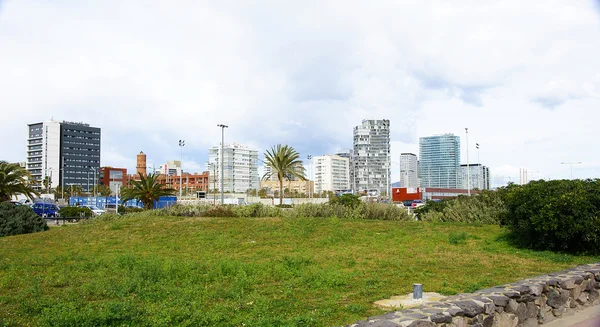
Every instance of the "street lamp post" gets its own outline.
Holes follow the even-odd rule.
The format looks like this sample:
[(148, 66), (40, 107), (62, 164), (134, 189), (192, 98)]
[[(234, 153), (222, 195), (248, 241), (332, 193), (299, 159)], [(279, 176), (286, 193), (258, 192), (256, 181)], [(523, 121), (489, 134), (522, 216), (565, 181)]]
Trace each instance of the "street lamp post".
[(183, 180), (182, 182), (183, 172), (183, 163), (182, 154), (183, 148), (185, 145), (185, 140), (179, 140), (180, 154), (180, 177), (179, 181), (180, 187), (180, 199), (182, 196), (182, 188)]
[(465, 128), (466, 136), (466, 145), (467, 163), (467, 195), (469, 196), (471, 195), (470, 188), (470, 171), (469, 160), (469, 156), (468, 133), (468, 128)]
[(221, 203), (223, 206), (224, 202), (224, 157), (223, 159), (224, 151), (224, 129), (229, 127), (227, 125), (221, 124), (216, 125), (222, 129), (221, 151), (220, 155), (221, 167), (221, 187), (220, 185), (221, 191)]
[(309, 199), (311, 198), (311, 165), (312, 155), (308, 153), (307, 158), (309, 166), (309, 170), (308, 187), (308, 191), (307, 191)]
[(561, 164), (565, 164), (570, 165), (570, 178), (572, 181), (573, 177), (573, 165), (576, 164), (580, 164), (583, 162), (561, 162)]

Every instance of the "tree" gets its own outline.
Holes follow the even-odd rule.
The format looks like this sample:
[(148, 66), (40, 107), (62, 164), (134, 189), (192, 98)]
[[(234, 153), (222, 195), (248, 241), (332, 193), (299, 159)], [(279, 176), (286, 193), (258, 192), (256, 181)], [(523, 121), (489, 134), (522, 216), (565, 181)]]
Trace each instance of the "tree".
[(101, 196), (110, 196), (112, 192), (111, 191), (110, 187), (106, 185), (97, 185), (96, 188), (96, 193), (100, 195)]
[(267, 196), (267, 190), (264, 188), (263, 188), (258, 191), (258, 196), (261, 198), (266, 198)]
[(145, 209), (152, 209), (153, 207), (154, 201), (158, 200), (160, 196), (173, 195), (177, 190), (170, 188), (163, 184), (160, 184), (158, 180), (159, 174), (152, 174), (144, 175), (139, 172), (139, 180), (132, 180), (132, 188), (126, 188), (122, 190), (121, 199), (124, 204), (127, 200), (135, 199), (140, 200), (143, 204)]
[(12, 197), (21, 194), (33, 200), (34, 196), (39, 196), (38, 192), (31, 188), (28, 182), (32, 177), (27, 170), (16, 164), (9, 163), (5, 161), (0, 161), (0, 202), (10, 201)]
[(283, 205), (283, 183), (284, 179), (290, 180), (292, 176), (301, 180), (306, 181), (305, 172), (299, 153), (290, 146), (278, 144), (265, 152), (265, 162), (266, 166), (270, 167), (270, 171), (265, 174), (262, 179), (266, 180), (274, 176), (276, 176), (279, 182), (279, 191), (280, 205)]

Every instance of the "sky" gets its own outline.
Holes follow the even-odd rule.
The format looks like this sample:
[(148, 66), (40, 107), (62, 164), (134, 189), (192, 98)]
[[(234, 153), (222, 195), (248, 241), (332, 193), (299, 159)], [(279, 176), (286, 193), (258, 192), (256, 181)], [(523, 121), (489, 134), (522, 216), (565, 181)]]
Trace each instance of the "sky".
[(390, 119), (391, 130), (392, 181), (399, 180), (399, 153), (418, 153), (418, 137), (449, 133), (461, 136), (461, 162), (466, 163), (466, 127), (469, 132), (469, 162), (489, 166), (493, 186), (519, 181), (519, 169), (527, 169), (529, 179), (571, 178), (585, 178), (600, 178), (600, 0), (499, 1), (473, 0), (363, 1), (343, 0), (265, 1), (41, 0), (0, 0), (0, 160), (25, 161), (27, 124), (51, 119), (84, 122), (102, 129), (101, 166), (126, 167), (133, 174), (137, 152), (146, 152), (149, 166), (180, 159), (178, 140), (184, 139), (183, 170), (203, 172), (209, 147), (218, 145), (222, 134), (218, 124), (226, 124), (225, 143), (236, 142), (256, 149), (261, 153), (278, 143), (292, 145), (303, 157), (334, 153), (352, 147), (352, 129), (366, 119)]

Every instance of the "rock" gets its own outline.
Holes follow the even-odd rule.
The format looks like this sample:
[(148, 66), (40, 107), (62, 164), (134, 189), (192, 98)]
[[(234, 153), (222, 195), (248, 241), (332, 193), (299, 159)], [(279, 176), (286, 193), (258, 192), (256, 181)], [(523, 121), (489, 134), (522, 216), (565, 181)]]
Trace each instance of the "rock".
[(548, 299), (547, 301), (548, 305), (549, 305), (554, 308), (558, 308), (564, 305), (567, 301), (569, 297), (569, 291), (556, 289), (550, 289), (547, 294)]
[(539, 284), (528, 284), (530, 285), (526, 285), (529, 287), (530, 293), (531, 294), (537, 297), (541, 295), (543, 290), (543, 285)]
[(463, 316), (465, 315), (465, 311), (462, 309), (458, 307), (454, 307), (456, 308), (452, 308), (445, 310), (452, 316)]
[(588, 297), (588, 301), (590, 302), (594, 302), (596, 300), (600, 297), (600, 292), (596, 290), (591, 290), (589, 293)]
[(456, 305), (462, 309), (467, 317), (474, 317), (477, 315), (482, 313), (484, 309), (483, 306), (479, 305), (473, 301), (459, 301), (454, 303)]
[(364, 322), (357, 325), (356, 327), (382, 327), (399, 327), (400, 325), (395, 323), (388, 320), (379, 320), (375, 322)]
[(452, 316), (448, 315), (450, 314), (437, 313), (429, 317), (429, 319), (433, 322), (438, 323), (447, 323), (452, 322)]
[(493, 327), (494, 319), (495, 316), (493, 315), (491, 315), (487, 317), (483, 320), (482, 326), (483, 324), (483, 327)]
[(583, 284), (581, 284), (574, 287), (574, 288), (570, 290), (570, 297), (574, 299), (577, 299), (581, 293), (584, 288)]
[(492, 300), (494, 304), (494, 305), (503, 307), (507, 305), (509, 300), (510, 299), (506, 296), (502, 295), (491, 295), (487, 297)]
[(437, 326), (434, 322), (430, 321), (420, 320), (419, 321), (415, 321), (409, 325), (407, 326), (410, 327), (437, 327)]
[(595, 289), (596, 287), (597, 281), (596, 283), (595, 279), (589, 279), (586, 284), (584, 290), (586, 291), (590, 291)]
[(457, 327), (467, 327), (467, 322), (465, 318), (461, 317), (454, 317), (452, 320), (452, 324), (453, 324)]
[(539, 325), (537, 319), (529, 318), (519, 326), (524, 327), (538, 327)]
[(528, 318), (532, 318), (537, 317), (538, 309), (538, 307), (532, 302), (528, 302), (526, 305), (526, 315)]
[(502, 313), (502, 314), (494, 316), (494, 320), (492, 326), (495, 327), (516, 327), (518, 323), (518, 319), (515, 315), (508, 313)]
[(515, 313), (517, 312), (519, 303), (513, 299), (511, 299), (508, 303), (508, 304), (505, 309), (508, 313)]

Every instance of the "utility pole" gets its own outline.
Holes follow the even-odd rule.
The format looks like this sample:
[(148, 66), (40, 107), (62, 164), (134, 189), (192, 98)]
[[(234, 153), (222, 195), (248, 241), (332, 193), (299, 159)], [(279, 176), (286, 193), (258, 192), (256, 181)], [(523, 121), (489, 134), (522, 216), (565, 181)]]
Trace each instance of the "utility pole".
[(308, 185), (308, 189), (307, 191), (309, 199), (311, 198), (311, 165), (312, 155), (308, 153), (307, 158), (309, 166), (309, 172)]
[(573, 165), (576, 164), (580, 164), (583, 162), (561, 162), (561, 164), (571, 165), (570, 166), (570, 178), (572, 181), (573, 177)]
[(467, 163), (467, 195), (469, 196), (471, 195), (470, 188), (470, 167), (469, 163), (468, 140), (468, 128), (465, 128), (466, 136), (466, 145)]
[(179, 197), (182, 198), (182, 189), (183, 179), (182, 181), (183, 173), (183, 163), (182, 154), (183, 148), (185, 145), (185, 140), (179, 140), (180, 154), (180, 172), (179, 176), (180, 192)]
[(223, 159), (224, 151), (224, 129), (229, 127), (227, 125), (221, 124), (216, 125), (222, 129), (221, 151), (220, 155), (221, 167), (221, 195), (221, 203), (223, 206), (224, 202), (224, 157)]

